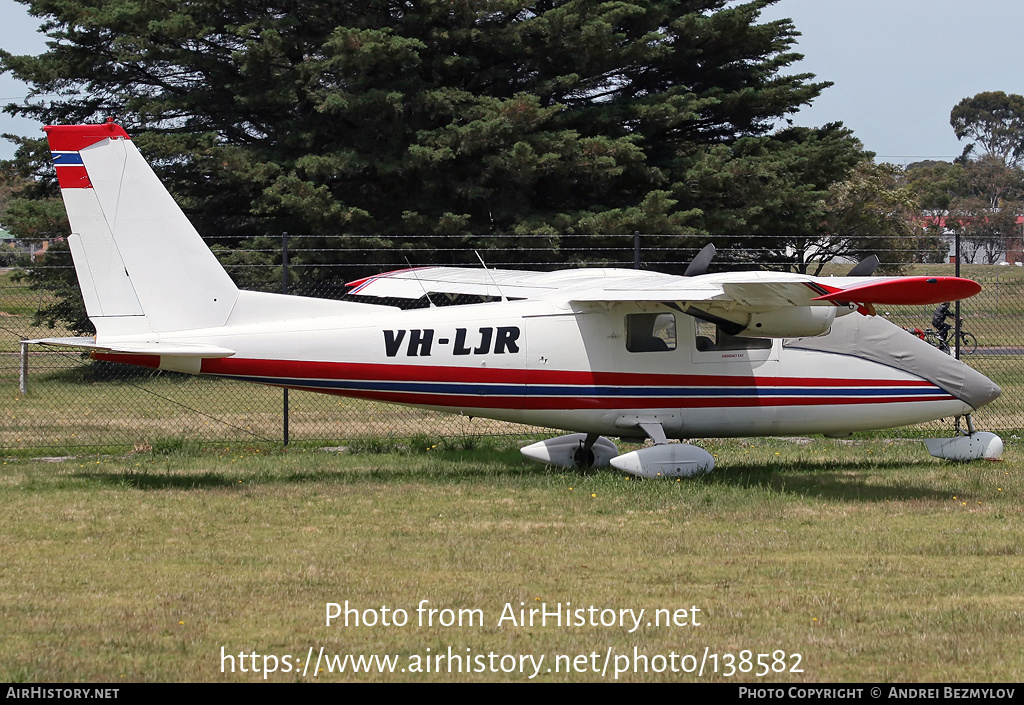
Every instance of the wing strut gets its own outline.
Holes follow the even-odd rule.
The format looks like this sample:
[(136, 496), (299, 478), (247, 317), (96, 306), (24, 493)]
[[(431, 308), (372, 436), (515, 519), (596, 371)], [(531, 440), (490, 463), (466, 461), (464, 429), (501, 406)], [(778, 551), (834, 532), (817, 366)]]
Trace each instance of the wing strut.
[(642, 421), (636, 424), (653, 440), (656, 445), (663, 445), (668, 442), (665, 432), (661, 423), (657, 421)]

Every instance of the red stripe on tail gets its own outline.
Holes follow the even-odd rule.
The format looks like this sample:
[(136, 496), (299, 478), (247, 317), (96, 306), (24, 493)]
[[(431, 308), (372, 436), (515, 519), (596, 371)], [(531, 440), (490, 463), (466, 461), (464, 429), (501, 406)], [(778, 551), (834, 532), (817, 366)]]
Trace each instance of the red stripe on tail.
[(122, 127), (112, 122), (108, 122), (97, 125), (51, 125), (43, 128), (47, 135), (51, 151), (60, 151), (75, 152), (108, 138), (116, 138), (131, 139)]
[(56, 168), (59, 185), (61, 189), (76, 188), (93, 188), (85, 167), (77, 165), (75, 166), (64, 166)]

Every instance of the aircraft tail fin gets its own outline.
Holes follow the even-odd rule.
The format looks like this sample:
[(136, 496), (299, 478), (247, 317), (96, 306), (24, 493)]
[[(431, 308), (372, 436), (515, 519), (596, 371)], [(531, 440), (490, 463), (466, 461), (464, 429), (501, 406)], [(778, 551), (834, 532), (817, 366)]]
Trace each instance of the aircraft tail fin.
[(45, 126), (71, 229), (69, 243), (87, 310), (99, 336), (144, 334), (215, 327), (225, 323), (238, 296), (238, 289), (149, 166), (122, 127), (111, 122), (99, 125)]

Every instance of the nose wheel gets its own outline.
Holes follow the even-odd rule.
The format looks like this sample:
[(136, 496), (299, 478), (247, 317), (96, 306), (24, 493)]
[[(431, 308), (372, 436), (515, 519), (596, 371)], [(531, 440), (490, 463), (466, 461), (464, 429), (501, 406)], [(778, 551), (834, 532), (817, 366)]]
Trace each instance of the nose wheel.
[[(961, 417), (957, 417), (955, 421), (956, 436), (952, 438), (937, 438), (925, 439), (925, 443), (931, 455), (948, 460), (961, 461), (968, 461), (981, 459), (992, 460), (1000, 460), (1003, 450), (1003, 443), (1000, 437), (990, 432), (976, 431), (970, 413)], [(966, 431), (961, 429), (961, 418), (965, 423)]]
[[(957, 435), (971, 435), (975, 433), (972, 416), (970, 413), (965, 415), (955, 417), (955, 428)], [(961, 420), (963, 420), (967, 431), (961, 430)]]

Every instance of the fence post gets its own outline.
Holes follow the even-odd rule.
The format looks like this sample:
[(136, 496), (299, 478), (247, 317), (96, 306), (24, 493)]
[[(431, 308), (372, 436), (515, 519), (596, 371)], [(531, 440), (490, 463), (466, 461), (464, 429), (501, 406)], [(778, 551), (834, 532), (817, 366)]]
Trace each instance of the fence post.
[(634, 243), (634, 269), (641, 269), (640, 235), (639, 231), (635, 231), (633, 235)]
[[(282, 294), (288, 295), (289, 291), (289, 266), (288, 233), (283, 231), (282, 236)], [(283, 387), (283, 446), (289, 445), (289, 388)]]
[[(959, 360), (960, 356), (961, 312), (961, 303), (958, 299), (955, 304), (954, 331), (954, 357)], [(960, 278), (961, 270), (961, 250), (960, 229), (958, 228), (954, 231), (955, 251), (955, 276)]]
[(19, 387), (19, 391), (22, 397), (27, 395), (28, 391), (27, 387), (28, 379), (28, 343), (21, 340), (20, 345)]

